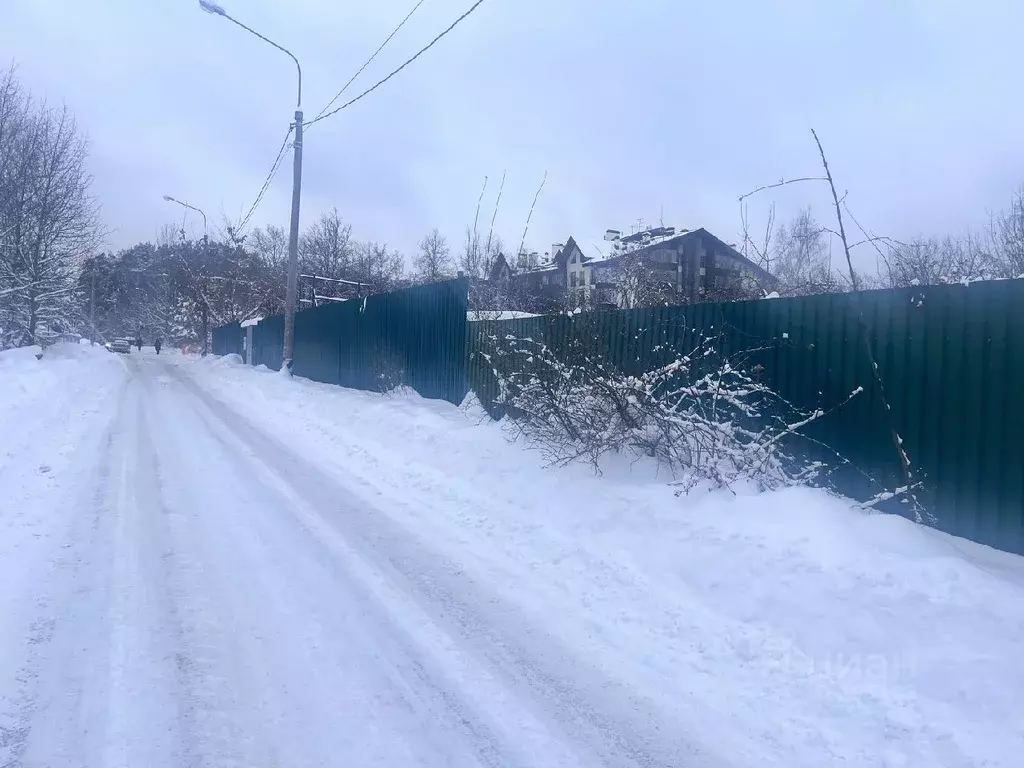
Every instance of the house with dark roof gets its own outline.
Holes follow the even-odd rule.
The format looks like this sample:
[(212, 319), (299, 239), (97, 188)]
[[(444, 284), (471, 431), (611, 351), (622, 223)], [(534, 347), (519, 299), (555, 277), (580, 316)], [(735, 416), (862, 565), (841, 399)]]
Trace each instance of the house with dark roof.
[(497, 285), (508, 285), (508, 290), (499, 293), (507, 298), (506, 302), (517, 305), (501, 308), (545, 312), (557, 311), (565, 307), (566, 287), (566, 277), (565, 260), (560, 250), (553, 258), (543, 262), (524, 256), (518, 260), (517, 269), (513, 269), (503, 254), (499, 254), (492, 266), (489, 277), (491, 282)]
[(509, 286), (501, 295), (515, 299), (516, 306), (500, 308), (548, 312), (570, 307), (636, 307), (637, 297), (629, 294), (624, 275), (639, 264), (644, 266), (644, 278), (649, 283), (647, 300), (656, 295), (659, 303), (679, 303), (734, 299), (773, 289), (775, 281), (760, 267), (705, 229), (675, 231), (672, 227), (658, 227), (623, 236), (618, 231), (608, 230), (605, 237), (611, 252), (609, 256), (587, 256), (573, 237), (551, 249), (551, 257), (540, 263), (521, 256), (515, 268), (500, 254), (491, 269), (490, 283)]
[(627, 264), (641, 262), (648, 270), (649, 280), (659, 288), (668, 302), (681, 303), (734, 299), (754, 293), (760, 286), (771, 290), (775, 282), (765, 270), (745, 257), (734, 248), (703, 228), (678, 231), (670, 227), (658, 227), (623, 237), (616, 230), (609, 230), (604, 238), (611, 244), (610, 257), (589, 259), (581, 256), (580, 271), (587, 273), (576, 278), (577, 290), (583, 291), (592, 305), (630, 306), (629, 297), (622, 296), (621, 277)]

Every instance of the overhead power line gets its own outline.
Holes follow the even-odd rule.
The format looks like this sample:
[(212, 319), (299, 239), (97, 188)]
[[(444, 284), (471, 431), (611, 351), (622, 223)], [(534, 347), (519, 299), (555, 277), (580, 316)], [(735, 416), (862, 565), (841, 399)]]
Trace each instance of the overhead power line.
[(426, 0), (418, 0), (406, 16), (381, 44), (378, 48), (345, 84), (342, 88), (321, 110), (311, 123), (319, 119), (344, 93), (352, 83), (373, 61), (376, 57), (391, 40), (401, 29), (416, 11)]
[(294, 126), (290, 126), (268, 174), (260, 189), (256, 198), (248, 211), (237, 227), (236, 232), (240, 234), (244, 229), (262, 200), (280, 166), (286, 152), (288, 145)]
[(320, 115), (306, 125), (312, 125), (319, 121), (327, 118), (352, 105), (384, 84), (404, 69), (437, 43), (443, 37), (450, 32), (482, 4), (485, 0), (477, 0), (470, 8), (459, 17), (447, 28), (439, 34), (429, 43), (393, 71), (357, 96), (331, 111)]

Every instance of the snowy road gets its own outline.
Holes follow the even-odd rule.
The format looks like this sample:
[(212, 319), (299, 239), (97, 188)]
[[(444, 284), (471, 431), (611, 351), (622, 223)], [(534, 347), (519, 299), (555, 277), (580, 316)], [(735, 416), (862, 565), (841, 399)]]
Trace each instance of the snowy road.
[(220, 360), (140, 353), (123, 357), (76, 345), (56, 345), (37, 360), (33, 350), (0, 351), (0, 768), (121, 768), (187, 766), (622, 766), (819, 768), (833, 763), (877, 768), (1018, 766), (1024, 746), (1024, 670), (1018, 655), (1024, 632), (1024, 559), (951, 537), (896, 517), (872, 515), (814, 489), (696, 493), (679, 499), (647, 465), (609, 464), (601, 478), (582, 465), (554, 470), (473, 411), (399, 392), (386, 396), (322, 385)]
[(55, 413), (40, 428), (56, 430), (76, 418), (93, 428), (68, 454), (67, 467), (84, 480), (50, 501), (62, 511), (59, 534), (36, 538), (28, 574), (6, 597), (24, 632), (21, 648), (6, 637), (0, 683), (16, 689), (0, 700), (0, 766), (63, 768), (72, 766), (555, 765), (689, 766), (710, 764), (674, 724), (570, 653), (555, 638), (469, 578), (382, 512), (354, 499), (341, 481), (285, 448), (200, 388), (184, 369), (153, 356), (135, 355), (125, 361), (127, 376), (90, 415)]

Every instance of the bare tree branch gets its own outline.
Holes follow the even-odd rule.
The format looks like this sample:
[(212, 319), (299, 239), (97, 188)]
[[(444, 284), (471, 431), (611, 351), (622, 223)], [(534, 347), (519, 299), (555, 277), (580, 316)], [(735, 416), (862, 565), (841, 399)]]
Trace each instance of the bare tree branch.
[(525, 241), (536, 203), (545, 185), (548, 173), (546, 169), (545, 171), (541, 183), (533, 199), (528, 215), (521, 240), (521, 244), (517, 253), (522, 253), (525, 246)]
[(852, 262), (849, 245), (846, 236), (840, 201), (822, 144), (815, 130), (811, 129), (812, 134), (819, 151), (834, 203), (838, 225), (846, 259), (857, 308), (862, 341), (877, 387), (880, 399), (885, 412), (894, 449), (898, 454), (907, 489), (917, 518), (919, 522), (923, 520), (923, 511), (915, 495), (908, 491), (917, 485), (914, 479), (909, 457), (903, 446), (903, 441), (892, 421), (892, 415), (881, 374), (871, 346), (869, 329), (864, 314), (863, 304), (860, 300), (860, 284)]
[(783, 179), (776, 183), (764, 185), (739, 196), (738, 200), (742, 202), (747, 198), (766, 190), (785, 186), (791, 184), (812, 181), (828, 181), (827, 177), (807, 176), (787, 180)]

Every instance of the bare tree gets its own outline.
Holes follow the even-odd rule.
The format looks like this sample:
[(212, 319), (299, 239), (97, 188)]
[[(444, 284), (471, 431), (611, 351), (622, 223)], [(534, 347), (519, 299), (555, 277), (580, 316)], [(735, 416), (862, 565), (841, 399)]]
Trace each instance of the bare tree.
[(0, 346), (42, 343), (78, 323), (74, 295), (77, 271), (84, 259), (97, 247), (101, 233), (98, 206), (89, 193), (92, 180), (85, 167), (89, 147), (68, 110), (34, 102), (19, 86), (12, 67), (0, 80), (0, 266)]
[(324, 277), (340, 279), (353, 279), (350, 273), (356, 250), (351, 238), (351, 225), (344, 224), (336, 208), (324, 214), (306, 230), (300, 241), (300, 264), (302, 273)]
[(375, 242), (359, 243), (354, 250), (355, 254), (348, 278), (367, 285), (370, 293), (379, 293), (397, 289), (401, 284), (404, 271), (404, 258), (399, 252), (388, 250), (387, 244)]
[(1024, 184), (1014, 194), (1008, 210), (1002, 211), (993, 217), (990, 235), (994, 269), (1000, 277), (1016, 278), (1024, 276)]
[(769, 275), (774, 275), (776, 267), (774, 244), (776, 211), (774, 202), (770, 206), (765, 221), (765, 227), (762, 235), (756, 236), (751, 232), (749, 216), (749, 208), (745, 198), (756, 193), (756, 191), (740, 197), (740, 217), (742, 228), (742, 239), (741, 252), (750, 261), (761, 266)]
[(818, 223), (809, 206), (803, 209), (788, 224), (777, 225), (775, 205), (770, 206), (763, 231), (751, 232), (747, 198), (762, 191), (786, 184), (813, 181), (825, 181), (824, 177), (801, 177), (759, 188), (741, 197), (742, 254), (767, 272), (768, 280), (749, 273), (732, 291), (726, 291), (730, 298), (739, 298), (776, 293), (783, 296), (796, 296), (849, 290), (849, 284), (840, 271), (832, 270), (831, 237), (833, 230)]
[(837, 274), (832, 271), (828, 235), (830, 231), (819, 224), (808, 207), (803, 210), (788, 224), (782, 224), (775, 233), (773, 242), (766, 268), (778, 282), (777, 289), (781, 295), (792, 296), (841, 291), (842, 284)]
[[(498, 254), (503, 252), (504, 246), (501, 237), (492, 233), (485, 239), (475, 232), (471, 226), (467, 226), (458, 263), (460, 271), (472, 278), (488, 279)], [(518, 265), (509, 263), (514, 268)]]
[(160, 227), (156, 237), (156, 245), (159, 247), (170, 247), (185, 241), (185, 232), (177, 225), (169, 224), (165, 224)]
[(656, 269), (641, 253), (632, 253), (621, 258), (616, 274), (617, 302), (620, 307), (627, 309), (664, 305), (678, 302), (679, 297), (674, 290), (674, 284), (665, 271)]
[(919, 238), (906, 243), (890, 243), (885, 260), (883, 277), (887, 287), (900, 287), (969, 281), (992, 277), (998, 269), (990, 253), (976, 237), (968, 235), (964, 237)]
[(459, 268), (466, 275), (472, 278), (487, 278), (484, 268), (484, 254), (480, 236), (471, 226), (467, 226), (461, 252), (459, 258)]
[(288, 252), (288, 233), (281, 227), (269, 225), (263, 228), (255, 227), (247, 238), (249, 248), (270, 269), (283, 271), (287, 264)]
[(502, 238), (498, 235), (491, 233), (483, 247), (481, 268), (483, 273), (483, 277), (488, 278), (492, 271), (498, 256), (502, 253), (504, 248)]
[[(762, 186), (740, 197), (741, 216), (744, 226), (744, 249), (753, 242), (748, 233), (745, 199), (764, 190), (771, 189), (792, 183), (823, 182), (827, 184), (835, 214), (837, 230), (822, 229), (838, 237), (848, 273), (838, 285), (847, 286), (852, 291), (866, 359), (872, 371), (877, 393), (885, 413), (891, 412), (879, 367), (870, 343), (871, 337), (859, 295), (865, 284), (864, 277), (853, 266), (851, 251), (859, 245), (870, 244), (884, 257), (879, 242), (890, 242), (888, 238), (875, 236), (869, 233), (852, 214), (845, 203), (845, 194), (840, 197), (822, 144), (815, 130), (810, 130), (818, 151), (823, 172), (823, 176), (805, 176)], [(903, 446), (903, 440), (890, 420), (888, 426), (894, 450), (899, 457), (903, 473), (904, 485), (892, 492), (887, 492), (878, 497), (875, 501), (896, 497), (910, 502), (916, 519), (921, 522), (926, 514), (913, 492), (920, 485), (907, 453)], [(864, 236), (863, 240), (851, 243), (847, 236), (843, 210)], [(814, 231), (812, 227), (798, 227), (798, 232), (809, 234)], [(803, 263), (814, 264), (817, 260), (809, 257)], [(798, 269), (791, 271), (799, 276), (802, 272)], [(829, 268), (829, 281), (833, 279)]]
[(418, 280), (425, 283), (436, 282), (451, 276), (452, 270), (450, 255), (450, 249), (444, 236), (435, 228), (420, 241), (419, 246), (420, 250), (415, 259), (415, 272)]

